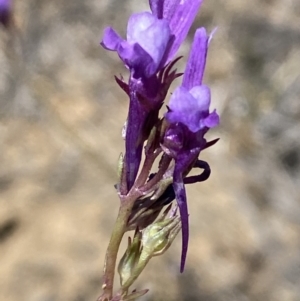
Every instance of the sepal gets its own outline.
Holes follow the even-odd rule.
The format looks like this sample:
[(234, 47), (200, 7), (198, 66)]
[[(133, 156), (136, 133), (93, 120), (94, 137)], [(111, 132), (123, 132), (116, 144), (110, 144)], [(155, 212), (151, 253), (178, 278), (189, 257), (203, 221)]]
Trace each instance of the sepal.
[(123, 256), (120, 261), (118, 267), (118, 272), (120, 276), (120, 281), (121, 285), (130, 279), (131, 275), (137, 264), (138, 263), (141, 252), (141, 236), (142, 236), (141, 232), (137, 230), (134, 236), (132, 241), (130, 237), (128, 237), (128, 245), (124, 255)]
[(127, 190), (126, 175), (124, 159), (124, 155), (121, 153), (118, 160), (117, 170), (118, 182), (116, 186), (117, 189), (120, 195), (125, 195), (127, 192)]

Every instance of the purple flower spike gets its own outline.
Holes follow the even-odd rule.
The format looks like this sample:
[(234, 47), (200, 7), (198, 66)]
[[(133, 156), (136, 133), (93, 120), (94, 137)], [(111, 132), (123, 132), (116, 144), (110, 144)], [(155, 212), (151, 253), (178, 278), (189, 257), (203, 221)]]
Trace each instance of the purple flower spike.
[(169, 87), (174, 79), (180, 75), (175, 71), (168, 70), (168, 65), (174, 67), (172, 61), (177, 51), (187, 34), (203, 0), (150, 0), (150, 6), (152, 13), (146, 12), (132, 15), (128, 22), (126, 40), (121, 37), (111, 28), (106, 28), (101, 44), (104, 48), (112, 51), (116, 51), (126, 66), (130, 71), (129, 83), (127, 84), (118, 79), (117, 82), (128, 95), (130, 99), (130, 105), (127, 122), (126, 139), (126, 149), (125, 160), (127, 180), (127, 189), (131, 188), (137, 175), (141, 158), (144, 141), (147, 139), (148, 134), (158, 119), (158, 112), (165, 98)]
[(130, 17), (127, 28), (127, 40), (122, 39), (112, 28), (108, 28), (105, 30), (103, 39), (101, 45), (106, 49), (113, 51), (117, 51), (120, 57), (127, 67), (133, 72), (135, 77), (150, 77), (156, 73), (167, 48), (171, 35), (170, 27), (167, 20), (160, 20), (150, 13), (146, 12), (138, 14), (134, 14)]
[(12, 4), (11, 0), (0, 0), (0, 23), (4, 25), (6, 27), (8, 26), (11, 18), (12, 8)]

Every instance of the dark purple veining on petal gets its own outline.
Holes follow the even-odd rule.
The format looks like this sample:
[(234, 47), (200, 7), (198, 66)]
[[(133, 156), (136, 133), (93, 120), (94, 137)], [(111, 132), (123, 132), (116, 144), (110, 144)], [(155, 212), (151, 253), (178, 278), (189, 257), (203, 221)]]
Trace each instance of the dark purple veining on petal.
[(167, 62), (173, 59), (174, 56), (178, 50), (180, 46), (185, 39), (192, 24), (197, 14), (203, 0), (181, 0), (178, 4), (175, 11), (172, 16), (170, 20), (170, 26), (172, 34), (175, 36), (175, 40), (173, 43), (172, 47), (169, 52), (169, 58)]
[(206, 62), (207, 53), (208, 47), (208, 37), (204, 28), (199, 28), (196, 32), (194, 38), (190, 53), (186, 67), (183, 79), (182, 86), (189, 90), (195, 86), (201, 85), (202, 83)]
[(152, 13), (155, 15), (160, 19), (164, 18), (170, 21), (175, 12), (177, 7), (181, 0), (150, 0), (149, 2)]

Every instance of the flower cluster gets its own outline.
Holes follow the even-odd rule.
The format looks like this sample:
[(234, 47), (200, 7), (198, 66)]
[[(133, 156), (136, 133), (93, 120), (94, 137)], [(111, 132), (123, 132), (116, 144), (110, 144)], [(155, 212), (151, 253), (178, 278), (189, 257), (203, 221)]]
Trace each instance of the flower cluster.
[[(185, 185), (206, 180), (210, 174), (210, 169), (207, 163), (198, 159), (200, 152), (204, 149), (214, 144), (218, 139), (208, 142), (204, 137), (208, 130), (218, 125), (219, 117), (215, 110), (211, 112), (210, 108), (211, 96), (209, 87), (202, 83), (206, 62), (207, 51), (211, 37), (203, 27), (196, 30), (184, 73), (178, 73), (174, 66), (180, 58), (176, 56), (178, 49), (185, 39), (203, 0), (149, 0), (151, 12), (145, 12), (134, 14), (128, 19), (126, 40), (110, 27), (106, 28), (101, 44), (105, 49), (116, 52), (129, 71), (129, 78), (115, 77), (116, 81), (129, 97), (129, 108), (127, 120), (124, 127), (125, 149), (125, 155), (120, 158), (120, 182), (116, 185), (121, 201), (128, 195), (134, 195), (138, 196), (130, 208), (131, 212), (127, 222), (127, 230), (137, 229), (142, 230), (152, 225), (162, 209), (176, 199), (179, 208), (182, 233), (182, 243), (181, 272), (184, 268), (188, 245), (189, 233), (188, 212)], [(174, 90), (167, 105), (167, 112), (160, 114), (171, 83), (182, 75), (182, 84)], [(193, 168), (200, 168), (204, 170), (200, 175), (192, 176), (187, 176)], [(153, 171), (153, 163), (160, 158), (158, 169)], [(145, 157), (142, 161), (143, 150)]]

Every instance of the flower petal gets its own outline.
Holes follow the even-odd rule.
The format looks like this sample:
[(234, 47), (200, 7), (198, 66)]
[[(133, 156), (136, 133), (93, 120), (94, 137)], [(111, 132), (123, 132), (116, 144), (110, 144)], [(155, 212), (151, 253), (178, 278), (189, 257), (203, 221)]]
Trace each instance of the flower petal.
[(172, 34), (175, 36), (175, 40), (170, 50), (167, 62), (169, 62), (173, 57), (186, 37), (189, 30), (195, 18), (201, 4), (203, 0), (182, 0), (177, 4), (175, 12), (172, 15), (170, 19), (170, 26)]
[(171, 33), (168, 21), (159, 19), (155, 16), (148, 12), (143, 12), (145, 13), (133, 14), (129, 19), (127, 29), (127, 40), (122, 39), (111, 27), (106, 28), (104, 32), (104, 36), (101, 44), (106, 50), (117, 51), (120, 57), (127, 67), (131, 69), (136, 77), (150, 77), (156, 73), (162, 64), (162, 60), (165, 56), (166, 51), (169, 47), (171, 37)]
[(136, 14), (132, 15), (129, 20), (128, 24), (127, 33), (127, 39), (130, 44), (137, 43), (151, 56), (157, 68), (159, 65), (166, 50), (169, 41), (171, 36), (170, 28), (167, 20), (160, 20), (150, 13), (146, 13)]
[(118, 51), (117, 50), (120, 44), (124, 41), (113, 28), (109, 27), (107, 27), (104, 31), (103, 39), (102, 39), (101, 43), (100, 43), (102, 47), (108, 50), (114, 51)]
[(215, 109), (204, 121), (204, 125), (209, 128), (212, 128), (218, 125), (219, 125), (219, 116), (216, 111)]
[(153, 59), (152, 58), (139, 44), (135, 44), (131, 45), (125, 41), (123, 41), (119, 46), (118, 50), (118, 54), (125, 64), (127, 66), (133, 71), (133, 76), (137, 78), (145, 76), (148, 77), (155, 73), (156, 69), (156, 64), (153, 63)]
[(180, 122), (187, 126), (191, 132), (196, 132), (202, 129), (206, 126), (205, 121), (209, 114), (210, 96), (210, 89), (206, 86), (202, 85), (202, 86), (195, 87), (189, 91), (185, 87), (180, 87), (175, 90), (170, 100), (169, 107), (172, 110), (165, 115), (168, 121), (172, 123)]
[(189, 220), (188, 213), (187, 200), (186, 193), (183, 181), (182, 172), (179, 167), (178, 164), (175, 168), (173, 176), (173, 187), (175, 192), (176, 198), (177, 203), (179, 208), (181, 218), (182, 232), (182, 250), (181, 257), (180, 272), (182, 273), (184, 270), (186, 259), (188, 247), (189, 237)]
[(170, 20), (172, 17), (180, 1), (181, 0), (150, 0), (149, 2), (152, 13), (158, 17), (160, 19), (164, 18), (165, 19)]
[(206, 62), (207, 53), (208, 47), (208, 42), (209, 38), (204, 28), (201, 28), (196, 31), (188, 60), (183, 79), (182, 85), (186, 88), (190, 90), (192, 87), (201, 85), (204, 73)]
[(194, 98), (189, 92), (187, 89), (181, 86), (177, 88), (176, 88), (172, 95), (170, 100), (169, 103), (169, 107), (172, 111), (173, 112), (183, 112), (190, 111), (193, 106), (195, 102)]
[(196, 100), (194, 107), (197, 111), (208, 111), (209, 109), (211, 97), (211, 95), (209, 87), (205, 85), (200, 85), (202, 86), (195, 86), (189, 91), (190, 93)]

